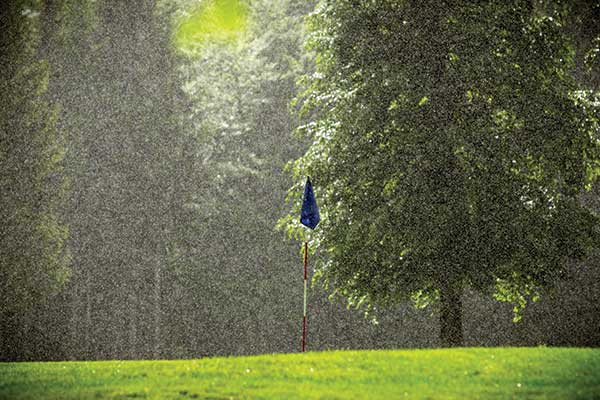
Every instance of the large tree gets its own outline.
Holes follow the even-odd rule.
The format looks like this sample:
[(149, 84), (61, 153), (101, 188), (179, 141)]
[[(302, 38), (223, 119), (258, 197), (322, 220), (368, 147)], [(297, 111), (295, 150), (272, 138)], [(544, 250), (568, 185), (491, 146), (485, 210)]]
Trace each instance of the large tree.
[(40, 34), (40, 1), (24, 1), (9, 2), (0, 8), (0, 27), (3, 33), (0, 38), (0, 91), (2, 95), (0, 108), (0, 313), (20, 312), (44, 300), (47, 295), (57, 292), (68, 279), (69, 271), (69, 256), (65, 248), (65, 242), (68, 236), (68, 229), (59, 216), (58, 210), (67, 188), (67, 181), (63, 172), (63, 160), (66, 149), (63, 132), (56, 127), (58, 107), (45, 99), (48, 82), (49, 70), (48, 64), (39, 58)]
[(58, 106), (48, 99), (47, 92), (50, 69), (48, 63), (41, 58), (40, 0), (2, 2), (0, 6), (0, 90), (2, 94), (0, 102), (0, 353), (0, 359), (27, 358), (31, 352), (23, 349), (21, 338), (31, 334), (30, 313), (56, 295), (68, 280), (70, 272), (70, 257), (65, 245), (69, 231), (59, 212), (68, 188), (63, 161), (66, 150), (65, 132), (57, 126)]
[[(324, 254), (317, 273), (331, 290), (347, 298), (350, 305), (376, 308), (412, 299), (421, 304), (439, 303), (442, 345), (462, 345), (461, 295), (466, 286), (514, 303), (517, 311), (542, 289), (552, 287), (563, 274), (565, 262), (582, 258), (598, 241), (598, 218), (582, 206), (578, 195), (594, 181), (598, 171), (598, 121), (589, 92), (581, 91), (573, 77), (574, 59), (573, 43), (561, 24), (562, 13), (549, 14), (529, 1), (442, 4), (430, 1), (387, 1), (325, 0), (312, 18), (310, 46), (317, 53), (317, 72), (304, 80), (308, 88), (300, 100), (309, 121), (300, 130), (314, 141), (307, 153), (293, 164), (298, 184), (290, 192), (297, 201), (301, 182), (306, 174), (313, 176), (324, 220), (311, 238)], [(298, 230), (296, 210), (287, 219), (290, 235)]]

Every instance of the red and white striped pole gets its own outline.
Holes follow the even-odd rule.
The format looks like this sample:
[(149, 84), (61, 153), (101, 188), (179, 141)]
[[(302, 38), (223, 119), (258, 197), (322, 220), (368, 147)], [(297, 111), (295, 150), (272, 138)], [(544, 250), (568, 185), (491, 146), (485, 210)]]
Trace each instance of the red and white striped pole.
[[(311, 229), (315, 229), (320, 220), (320, 217), (310, 178), (307, 177), (302, 204), (300, 219), (301, 224)], [(303, 315), (302, 342), (301, 351), (305, 353), (306, 345), (306, 341), (307, 307), (307, 298), (308, 276), (308, 241), (304, 241), (304, 296)]]
[(308, 266), (308, 242), (304, 242), (304, 291), (303, 314), (302, 338), (302, 352), (305, 352), (306, 340), (306, 334), (307, 312), (307, 288)]

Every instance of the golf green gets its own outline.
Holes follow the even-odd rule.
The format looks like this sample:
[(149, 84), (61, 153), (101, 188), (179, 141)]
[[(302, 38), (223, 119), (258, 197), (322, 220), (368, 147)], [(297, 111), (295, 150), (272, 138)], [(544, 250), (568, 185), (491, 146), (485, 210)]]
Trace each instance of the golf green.
[(344, 351), (270, 355), (192, 360), (0, 363), (0, 399), (124, 399), (129, 398), (174, 399), (196, 398), (201, 399), (449, 399), (484, 398), (587, 399), (600, 398), (600, 349), (574, 348), (474, 348), (378, 351)]

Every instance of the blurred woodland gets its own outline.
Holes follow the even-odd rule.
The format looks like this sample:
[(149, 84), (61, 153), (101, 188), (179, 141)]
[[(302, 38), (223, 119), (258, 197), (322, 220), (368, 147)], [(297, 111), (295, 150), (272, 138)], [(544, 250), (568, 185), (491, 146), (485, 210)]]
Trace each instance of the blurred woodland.
[[(183, 358), (299, 351), (302, 310), (302, 260), (299, 240), (291, 240), (282, 232), (297, 199), (287, 191), (299, 192), (307, 170), (297, 163), (319, 139), (300, 127), (323, 111), (317, 108), (302, 116), (298, 100), (327, 58), (319, 47), (306, 48), (305, 43), (324, 31), (314, 25), (315, 19), (338, 6), (354, 16), (352, 2), (273, 0), (172, 0), (115, 2), (108, 0), (9, 0), (0, 6), (0, 361)], [(513, 306), (468, 288), (462, 295), (464, 343), (469, 346), (526, 345), (600, 346), (600, 252), (562, 265), (565, 271), (537, 301), (527, 305), (519, 322), (513, 322)], [(439, 307), (416, 308), (408, 300), (371, 310), (368, 317), (335, 295), (316, 281), (309, 295), (308, 346), (310, 350), (360, 348), (439, 347)], [(600, 5), (596, 2), (516, 2), (533, 4), (530, 12), (561, 16), (559, 31), (573, 62), (565, 68), (577, 87), (594, 97), (600, 89)], [(375, 32), (387, 23), (384, 17), (342, 26), (356, 30), (336, 33), (343, 36), (349, 59), (365, 57), (378, 65), (394, 65), (394, 60), (361, 53), (359, 33)], [(600, 187), (590, 179), (591, 191), (577, 194), (579, 201), (594, 213), (600, 212)], [(316, 194), (332, 181), (323, 174), (314, 176)], [(316, 246), (310, 262), (329, 257)], [(377, 7), (384, 11), (394, 1), (381, 1)], [(336, 166), (341, 171), (354, 162), (359, 158)], [(374, 92), (369, 101), (376, 102), (383, 98)], [(348, 77), (341, 67), (333, 76)], [(335, 242), (348, 244), (339, 232)]]

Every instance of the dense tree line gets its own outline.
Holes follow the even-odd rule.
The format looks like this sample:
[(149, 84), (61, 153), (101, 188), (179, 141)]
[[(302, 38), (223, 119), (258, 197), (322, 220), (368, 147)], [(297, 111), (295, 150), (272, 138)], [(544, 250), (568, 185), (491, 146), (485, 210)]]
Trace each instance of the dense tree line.
[[(415, 5), (411, 9), (421, 25), (407, 28), (386, 7), (395, 2), (374, 2), (364, 9), (351, 2), (324, 3), (311, 18), (311, 33), (304, 30), (304, 17), (313, 10), (314, 2), (252, 0), (195, 1), (23, 0), (2, 3), (0, 145), (1, 218), (0, 277), (0, 360), (49, 359), (176, 358), (299, 350), (302, 296), (301, 259), (297, 241), (286, 241), (274, 227), (290, 206), (284, 200), (292, 179), (282, 170), (286, 162), (310, 151), (295, 166), (297, 176), (313, 172), (322, 211), (329, 220), (346, 203), (331, 203), (328, 177), (341, 176), (360, 167), (375, 186), (377, 169), (367, 144), (379, 134), (371, 124), (384, 125), (415, 108), (431, 132), (440, 113), (429, 110), (436, 90), (419, 92), (417, 105), (411, 108), (387, 98), (400, 81), (398, 58), (417, 54), (436, 59), (417, 68), (412, 79), (427, 90), (436, 84), (428, 81), (438, 57), (429, 50), (443, 46), (427, 37), (431, 16), (446, 12)], [(518, 326), (510, 322), (511, 307), (501, 307), (471, 292), (465, 300), (465, 341), (470, 344), (597, 344), (600, 338), (589, 331), (600, 314), (584, 302), (598, 297), (596, 258), (583, 267), (571, 265), (576, 281), (557, 281), (557, 295), (546, 304), (533, 305)], [(316, 285), (309, 298), (309, 349), (439, 346), (437, 311), (424, 313), (404, 303), (376, 313), (378, 326), (340, 303), (329, 303), (326, 292)], [(338, 111), (354, 126), (345, 145), (353, 148), (352, 152), (326, 149), (326, 135), (291, 137), (300, 122), (296, 113), (302, 104), (289, 105), (299, 90), (297, 78), (305, 74), (304, 85), (318, 83), (306, 93), (322, 100), (332, 100), (319, 91), (326, 86), (360, 82), (374, 72), (360, 92), (339, 90)], [(178, 40), (178, 32), (206, 7), (221, 7), (238, 18), (240, 32), (206, 38), (189, 47)], [(594, 65), (594, 33), (581, 28), (590, 17), (584, 1), (576, 7), (537, 7), (535, 12), (561, 14), (570, 35), (580, 38), (573, 63)], [(317, 258), (330, 257), (329, 239), (342, 246), (354, 244), (348, 257), (361, 257), (378, 267), (386, 263), (377, 252), (365, 253), (360, 244), (366, 221), (316, 232)], [(492, 20), (495, 13), (457, 7), (466, 13), (450, 28), (475, 40), (488, 23), (470, 24), (468, 11)], [(360, 204), (362, 181), (349, 179), (346, 192), (361, 207), (375, 207), (375, 196)], [(395, 28), (416, 30), (419, 41), (399, 51)], [(575, 78), (594, 89), (597, 75), (581, 67)], [(540, 333), (538, 326), (556, 317), (550, 310), (565, 306), (556, 327)], [(340, 54), (324, 51), (324, 47), (302, 48), (308, 35), (325, 47), (337, 43)], [(581, 301), (566, 302), (560, 293), (572, 293), (588, 279)], [(581, 335), (564, 342), (566, 325), (580, 327)], [(583, 199), (591, 207), (598, 207), (597, 192)], [(323, 107), (309, 112), (312, 119), (332, 111)], [(334, 23), (341, 32), (323, 34), (322, 28)], [(419, 182), (433, 182), (433, 175), (425, 174)], [(355, 105), (364, 119), (353, 120)], [(323, 157), (322, 170), (312, 157)], [(385, 245), (401, 246), (390, 237)], [(492, 9), (512, 12), (509, 5)], [(499, 315), (492, 319), (481, 314), (495, 312)], [(474, 102), (484, 94), (472, 92)], [(296, 185), (291, 197), (302, 193)], [(384, 279), (373, 288), (383, 290)], [(331, 55), (346, 57), (344, 64)], [(318, 235), (340, 233), (327, 239)], [(425, 290), (419, 300), (429, 300)]]
[[(51, 0), (37, 3), (35, 25), (45, 39), (37, 44), (35, 57), (48, 67), (48, 97), (61, 106), (55, 122), (69, 138), (64, 170), (72, 185), (59, 211), (71, 231), (68, 244), (72, 260), (68, 285), (41, 306), (31, 307), (11, 319), (19, 327), (13, 332), (5, 331), (3, 358), (122, 358), (185, 357), (202, 355), (295, 350), (296, 319), (292, 311), (300, 304), (288, 292), (295, 278), (296, 252), (272, 228), (283, 211), (286, 179), (280, 166), (299, 150), (288, 147), (286, 136), (294, 127), (287, 105), (294, 94), (296, 70), (301, 67), (301, 12), (296, 5), (273, 6), (266, 2), (254, 2), (249, 12), (254, 21), (244, 42), (232, 47), (213, 45), (208, 62), (180, 58), (171, 44), (174, 10), (171, 4), (145, 1), (116, 4), (106, 1), (72, 3)], [(263, 33), (259, 24), (277, 24), (277, 28)], [(193, 86), (200, 87), (202, 94), (181, 90)], [(7, 302), (21, 300), (17, 294), (7, 294)]]
[(67, 146), (65, 134), (57, 125), (58, 108), (56, 103), (47, 98), (50, 70), (48, 62), (40, 58), (41, 34), (41, 1), (12, 1), (3, 3), (0, 7), (0, 28), (2, 32), (0, 39), (0, 90), (2, 97), (0, 112), (0, 292), (0, 317), (3, 327), (1, 341), (4, 350), (9, 343), (6, 337), (19, 335), (19, 330), (29, 328), (20, 324), (16, 316), (28, 309), (42, 305), (48, 296), (57, 293), (67, 281), (70, 271), (70, 256), (65, 244), (69, 234), (69, 229), (61, 217), (59, 209), (69, 183), (64, 172), (64, 158)]

